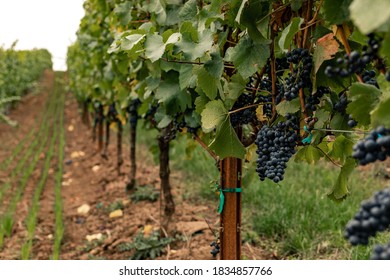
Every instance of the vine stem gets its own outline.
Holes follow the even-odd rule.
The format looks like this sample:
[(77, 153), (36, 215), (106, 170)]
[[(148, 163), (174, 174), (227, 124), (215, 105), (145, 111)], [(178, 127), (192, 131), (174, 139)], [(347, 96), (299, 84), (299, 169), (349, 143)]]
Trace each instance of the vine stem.
[[(161, 57), (160, 59), (167, 62), (181, 64), (199, 65), (204, 65), (205, 63), (198, 60), (199, 61), (194, 61), (176, 60), (171, 60), (167, 58)], [(235, 69), (234, 65), (229, 63), (224, 63), (224, 67), (226, 68)], [(147, 58), (142, 56), (140, 56), (141, 59), (146, 60), (147, 60)]]
[(220, 159), (219, 158), (207, 145), (195, 132), (193, 135), (193, 139), (197, 141), (201, 146), (201, 147), (205, 149), (215, 161), (219, 162)]
[(245, 110), (249, 108), (256, 107), (258, 107), (260, 105), (272, 104), (272, 102), (263, 102), (265, 103), (260, 103), (248, 105), (232, 111), (229, 111), (228, 114), (229, 115), (239, 112), (243, 110)]
[(329, 160), (335, 165), (340, 168), (344, 167), (343, 166), (333, 160), (327, 153), (317, 146), (315, 148), (317, 149), (326, 156), (327, 159)]

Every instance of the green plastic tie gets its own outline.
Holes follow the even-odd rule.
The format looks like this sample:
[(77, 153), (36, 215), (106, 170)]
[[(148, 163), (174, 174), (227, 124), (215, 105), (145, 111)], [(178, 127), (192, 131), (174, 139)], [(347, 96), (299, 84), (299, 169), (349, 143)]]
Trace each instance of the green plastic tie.
[(221, 189), (221, 188), (219, 189), (220, 193), (220, 201), (218, 211), (219, 215), (220, 214), (222, 213), (225, 201), (224, 192), (235, 193), (241, 193), (242, 189), (240, 188), (227, 188)]
[(306, 144), (310, 144), (312, 140), (313, 134), (312, 135), (311, 130), (310, 132), (305, 124), (304, 129), (304, 131), (310, 134), (305, 138), (302, 141), (302, 143)]

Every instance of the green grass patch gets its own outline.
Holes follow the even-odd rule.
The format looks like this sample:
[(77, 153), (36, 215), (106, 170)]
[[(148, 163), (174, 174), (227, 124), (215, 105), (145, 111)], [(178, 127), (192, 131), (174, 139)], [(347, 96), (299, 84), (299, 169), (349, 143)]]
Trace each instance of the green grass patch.
[(266, 239), (277, 252), (281, 258), (304, 259), (367, 259), (370, 253), (370, 248), (352, 248), (343, 237), (344, 227), (357, 211), (362, 200), (371, 196), (373, 192), (383, 188), (383, 182), (379, 179), (372, 176), (366, 172), (355, 172), (350, 181), (350, 194), (347, 199), (339, 203), (330, 200), (327, 196), (337, 177), (339, 169), (322, 162), (315, 166), (290, 162), (286, 171), (285, 179), (279, 186), (269, 181), (260, 182), (257, 178), (249, 185), (243, 187), (244, 216), (248, 231), (256, 232), (261, 240)]
[(55, 202), (54, 206), (55, 214), (55, 231), (54, 235), (53, 256), (54, 261), (60, 259), (60, 253), (61, 245), (64, 233), (63, 209), (63, 205), (61, 192), (63, 169), (65, 142), (64, 117), (64, 113), (65, 93), (64, 88), (63, 77), (60, 73), (60, 78), (56, 78), (56, 89), (58, 92), (61, 108), (58, 113), (59, 115), (59, 134), (58, 157), (58, 168), (55, 174)]

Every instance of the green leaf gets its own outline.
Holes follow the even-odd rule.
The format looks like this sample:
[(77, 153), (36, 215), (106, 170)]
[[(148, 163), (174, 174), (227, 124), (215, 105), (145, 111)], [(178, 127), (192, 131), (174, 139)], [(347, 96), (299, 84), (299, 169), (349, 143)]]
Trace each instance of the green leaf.
[(291, 9), (295, 12), (296, 12), (301, 8), (302, 4), (305, 1), (303, 0), (291, 0)]
[(243, 26), (247, 28), (247, 32), (249, 36), (255, 43), (260, 44), (269, 44), (272, 42), (270, 40), (265, 38), (267, 35), (269, 18), (272, 5), (267, 1), (249, 0), (251, 1), (242, 1), (240, 8), (238, 10), (236, 17), (236, 21), (240, 23)]
[(351, 18), (355, 24), (360, 30), (362, 33), (367, 34), (374, 31), (383, 25), (390, 21), (390, 1), (384, 0), (354, 0), (349, 7), (351, 15)]
[(359, 124), (364, 125), (370, 125), (370, 113), (378, 103), (381, 92), (375, 86), (366, 84), (358, 83), (354, 83), (351, 87), (349, 93), (349, 98), (351, 101), (347, 107), (347, 113), (352, 115), (352, 116)]
[(196, 97), (195, 102), (195, 109), (197, 113), (201, 114), (205, 108), (206, 106), (209, 102), (210, 101), (204, 93), (200, 88), (197, 88), (198, 97)]
[(249, 2), (248, 4), (249, 0), (243, 0), (241, 4), (236, 17), (235, 20), (236, 21), (239, 23), (241, 23), (241, 16), (245, 7), (248, 6)]
[(197, 0), (190, 0), (186, 2), (183, 7), (179, 13), (179, 16), (182, 21), (190, 21), (195, 19), (197, 15)]
[(129, 51), (131, 50), (144, 39), (146, 35), (144, 34), (132, 34), (123, 38), (121, 44), (121, 49), (125, 51)]
[(196, 75), (193, 75), (193, 65), (186, 64), (182, 64), (180, 70), (179, 81), (180, 89), (183, 90), (189, 87), (195, 87), (195, 86), (197, 79)]
[(328, 111), (321, 109), (319, 110), (317, 110), (315, 114), (315, 117), (318, 119), (314, 127), (317, 128), (323, 128), (324, 124), (328, 121), (330, 117), (330, 113)]
[(386, 34), (381, 45), (380, 53), (382, 57), (390, 59), (390, 29)]
[(270, 54), (269, 46), (264, 44), (259, 44), (252, 41), (252, 39), (247, 36), (244, 36), (235, 47), (231, 47), (226, 51), (225, 61), (232, 61), (234, 65), (243, 78), (246, 79), (258, 70), (263, 67), (269, 58)]
[(285, 116), (288, 114), (296, 113), (300, 108), (300, 102), (297, 98), (290, 101), (284, 100), (281, 102), (276, 106), (276, 110), (280, 115)]
[(350, 128), (347, 123), (348, 123), (348, 115), (345, 114), (341, 115), (340, 113), (336, 113), (332, 119), (330, 123), (330, 125), (331, 129), (340, 130), (346, 129), (350, 129)]
[(120, 21), (121, 25), (126, 25), (132, 20), (131, 11), (133, 4), (131, 1), (126, 1), (126, 2), (119, 4), (115, 7), (114, 12), (117, 16)]
[(349, 177), (353, 171), (356, 166), (356, 163), (354, 159), (350, 157), (346, 161), (344, 165), (341, 169), (336, 182), (335, 183), (332, 189), (328, 195), (328, 197), (334, 200), (339, 201), (340, 201), (346, 198), (346, 197), (349, 193), (348, 186), (348, 181)]
[(385, 126), (386, 127), (390, 127), (390, 120), (389, 116), (390, 108), (390, 83), (385, 79), (384, 75), (379, 75), (377, 79), (378, 84), (382, 91), (382, 95), (380, 99), (380, 101), (376, 108), (371, 112), (372, 126), (375, 127), (381, 125)]
[(206, 133), (211, 131), (221, 124), (224, 120), (229, 119), (228, 116), (228, 112), (223, 103), (221, 100), (215, 100), (207, 103), (204, 110), (203, 110), (201, 114), (202, 128)]
[(170, 71), (165, 79), (161, 81), (156, 91), (156, 95), (155, 96), (159, 103), (163, 103), (166, 109), (168, 114), (179, 111), (183, 111), (191, 106), (191, 97), (187, 91), (180, 89), (178, 79), (178, 73), (174, 71)]
[(195, 59), (203, 57), (205, 53), (211, 50), (213, 42), (213, 37), (211, 31), (206, 29), (198, 34), (197, 33), (198, 40), (192, 36), (182, 36), (181, 40), (176, 43), (175, 48), (175, 52), (183, 52), (185, 59), (192, 61), (195, 61)]
[(160, 119), (162, 120), (158, 122), (157, 127), (161, 129), (161, 128), (165, 128), (166, 127), (172, 122), (172, 118), (170, 116), (166, 115), (164, 115), (162, 119)]
[(241, 75), (237, 73), (232, 76), (230, 81), (231, 82), (227, 83), (227, 98), (235, 101), (244, 91), (247, 83), (242, 77)]
[(198, 84), (200, 88), (204, 91), (206, 95), (210, 100), (214, 100), (217, 97), (218, 93), (218, 83), (220, 83), (220, 80), (215, 78), (208, 73), (204, 67), (202, 67), (195, 71), (198, 77)]
[(347, 156), (352, 154), (352, 148), (354, 144), (354, 142), (350, 139), (347, 138), (343, 135), (341, 134), (337, 136), (335, 140), (332, 144), (332, 148), (328, 155), (333, 158), (336, 159), (340, 159), (341, 162), (344, 162), (346, 160)]
[(292, 19), (290, 24), (283, 30), (281, 36), (279, 40), (279, 46), (283, 51), (287, 52), (289, 47), (290, 47), (292, 40), (295, 34), (298, 32), (301, 25), (304, 21), (304, 19), (297, 17)]
[(332, 24), (341, 24), (349, 20), (349, 12), (348, 8), (352, 1), (353, 0), (325, 0), (323, 4), (323, 10), (325, 18), (328, 21)]
[(218, 127), (215, 139), (211, 142), (209, 146), (211, 150), (212, 150), (222, 159), (229, 157), (239, 158), (244, 159), (246, 151), (244, 146), (243, 146), (231, 124), (229, 118), (225, 118), (222, 124)]
[(224, 68), (224, 64), (222, 58), (219, 53), (220, 52), (213, 52), (215, 53), (211, 53), (211, 60), (207, 61), (204, 66), (208, 73), (215, 78), (218, 79), (222, 76)]
[(145, 48), (146, 48), (145, 52), (145, 56), (151, 60), (153, 62), (154, 62), (161, 58), (164, 53), (165, 49), (165, 44), (163, 43), (163, 39), (160, 35), (154, 34), (150, 34), (152, 35), (148, 35), (145, 44)]
[(164, 3), (166, 1), (156, 0), (151, 0), (149, 5), (148, 6), (148, 11), (155, 14), (156, 16), (156, 20), (159, 25), (164, 25), (166, 21), (167, 17), (167, 16)]
[(315, 147), (311, 145), (307, 145), (309, 146), (305, 146), (298, 150), (298, 151), (295, 155), (295, 162), (305, 162), (310, 164), (315, 163), (322, 157), (323, 157), (323, 153), (318, 149)]

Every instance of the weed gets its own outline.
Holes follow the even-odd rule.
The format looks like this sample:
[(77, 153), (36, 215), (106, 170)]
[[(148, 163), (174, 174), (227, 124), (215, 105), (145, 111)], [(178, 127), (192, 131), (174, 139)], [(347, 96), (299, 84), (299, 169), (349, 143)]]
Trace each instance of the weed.
[(135, 237), (134, 241), (130, 243), (123, 243), (119, 245), (119, 251), (121, 252), (128, 251), (132, 251), (133, 253), (129, 259), (136, 260), (154, 259), (161, 255), (165, 247), (176, 239), (169, 237), (161, 238), (158, 231), (155, 231), (147, 237), (141, 233)]
[(157, 191), (153, 185), (147, 185), (143, 186), (137, 186), (135, 192), (131, 195), (131, 199), (136, 202), (146, 200), (154, 202), (155, 200), (156, 202), (159, 197), (160, 193), (158, 190)]

